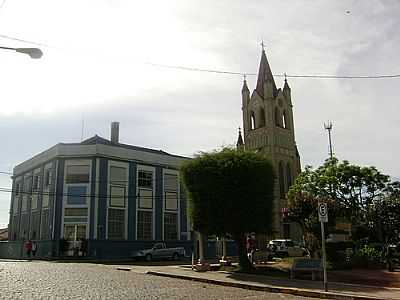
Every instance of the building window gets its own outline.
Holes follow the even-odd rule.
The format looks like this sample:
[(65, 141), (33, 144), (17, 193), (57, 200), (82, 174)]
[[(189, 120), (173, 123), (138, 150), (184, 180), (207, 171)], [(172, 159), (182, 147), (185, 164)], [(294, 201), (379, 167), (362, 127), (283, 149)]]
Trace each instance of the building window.
[(139, 210), (138, 212), (137, 231), (137, 239), (140, 240), (152, 240), (153, 236), (153, 229), (152, 231), (153, 226), (152, 221), (153, 215), (152, 211), (143, 211)]
[(164, 174), (164, 190), (169, 191), (177, 191), (178, 189), (178, 176), (174, 174)]
[(44, 185), (45, 187), (49, 187), (51, 185), (52, 181), (52, 174), (53, 174), (51, 169), (47, 169), (45, 170), (44, 181)]
[(86, 208), (65, 208), (64, 216), (87, 216), (88, 212), (88, 209)]
[(42, 241), (44, 239), (49, 239), (50, 237), (49, 220), (49, 210), (47, 209), (42, 211), (41, 224), (41, 229), (40, 231)]
[(275, 118), (275, 125), (279, 127), (281, 126), (280, 122), (281, 120), (279, 111), (278, 107), (275, 107), (274, 120)]
[(20, 194), (20, 192), (21, 184), (20, 183), (16, 183), (15, 188), (15, 195), (17, 198)]
[(141, 208), (148, 209), (152, 209), (153, 207), (153, 190), (139, 189), (139, 195), (138, 207)]
[(288, 121), (287, 116), (287, 114), (285, 110), (282, 115), (282, 120), (283, 128), (288, 129), (289, 129)]
[(125, 186), (127, 184), (126, 173), (126, 168), (121, 167), (111, 166), (110, 169), (110, 183), (112, 184), (121, 185)]
[(67, 171), (66, 182), (67, 184), (78, 183), (89, 183), (89, 179), (90, 169), (89, 165), (71, 165), (67, 166)]
[(123, 209), (115, 209), (109, 208), (108, 211), (108, 239), (115, 240), (121, 240), (125, 238), (125, 210)]
[(35, 194), (31, 197), (31, 210), (36, 210), (38, 207), (38, 196), (39, 195)]
[(18, 214), (19, 206), (19, 197), (15, 196), (13, 200), (13, 212), (14, 216), (16, 214)]
[(149, 171), (139, 170), (138, 175), (138, 186), (144, 188), (152, 189), (153, 187), (153, 172)]
[(257, 127), (264, 127), (265, 125), (265, 110), (262, 108), (260, 108), (259, 113), (259, 126)]
[(109, 199), (108, 204), (107, 227), (107, 238), (111, 240), (121, 240), (126, 238), (126, 225), (126, 209), (127, 205), (126, 200), (126, 194), (128, 181), (127, 178), (127, 168), (115, 165), (111, 165), (109, 169)]
[(84, 224), (66, 224), (64, 227), (64, 238), (68, 241), (77, 241), (81, 240), (86, 239), (86, 225)]
[(27, 211), (28, 196), (24, 195), (23, 197), (22, 195), (21, 206), (21, 211), (23, 212)]
[(125, 191), (125, 187), (117, 186), (112, 186), (111, 184), (110, 189), (110, 196), (109, 207), (116, 207), (125, 208), (125, 196), (126, 198)]
[(33, 180), (33, 189), (32, 187), (33, 192), (37, 192), (39, 191), (40, 183), (40, 175), (34, 175)]
[(164, 213), (164, 239), (167, 240), (177, 240), (178, 238), (178, 218), (176, 213)]
[(23, 189), (24, 194), (30, 194), (32, 191), (32, 177), (28, 177), (24, 179), (24, 191)]
[(177, 193), (167, 192), (165, 194), (165, 210), (171, 210), (175, 211), (178, 210), (178, 197)]
[(87, 203), (87, 187), (85, 186), (68, 186), (67, 189), (67, 204), (70, 205), (86, 205)]
[(256, 122), (254, 112), (252, 112), (250, 118), (250, 129), (253, 130), (256, 128)]
[(44, 192), (46, 193), (43, 193), (42, 198), (42, 206), (43, 208), (47, 208), (49, 205), (49, 196), (48, 192)]
[(164, 213), (163, 217), (164, 239), (167, 240), (175, 240), (179, 239), (178, 232), (178, 212), (179, 208), (178, 195), (179, 185), (178, 176), (175, 174), (164, 174)]

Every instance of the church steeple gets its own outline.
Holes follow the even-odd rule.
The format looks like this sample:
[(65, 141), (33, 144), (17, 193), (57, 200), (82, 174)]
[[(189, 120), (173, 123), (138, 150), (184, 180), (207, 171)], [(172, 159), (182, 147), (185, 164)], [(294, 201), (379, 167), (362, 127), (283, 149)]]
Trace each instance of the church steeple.
[(291, 103), (291, 90), (289, 85), (287, 81), (287, 76), (285, 72), (284, 77), (285, 75), (285, 80), (283, 89), (283, 93), (287, 98)]
[(244, 79), (242, 89), (242, 107), (247, 106), (247, 105), (250, 100), (250, 93), (249, 89), (247, 85), (246, 76), (246, 74), (244, 74)]
[[(275, 97), (277, 94), (277, 90), (275, 82), (268, 62), (264, 48), (262, 50), (261, 60), (260, 63), (256, 88), (257, 93), (263, 98), (268, 95), (268, 92), (272, 92), (272, 95)], [(270, 88), (273, 90), (271, 91), (265, 91), (266, 88)]]
[(241, 128), (239, 126), (238, 138), (237, 143), (236, 145), (238, 150), (243, 149), (244, 145), (244, 144), (241, 132)]

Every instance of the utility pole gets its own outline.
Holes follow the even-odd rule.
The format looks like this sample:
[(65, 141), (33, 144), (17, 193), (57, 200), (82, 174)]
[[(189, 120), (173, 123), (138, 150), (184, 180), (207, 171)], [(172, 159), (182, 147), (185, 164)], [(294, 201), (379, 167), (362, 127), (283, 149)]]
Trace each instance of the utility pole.
[(333, 126), (331, 121), (326, 122), (328, 123), (324, 123), (324, 129), (328, 131), (329, 143), (329, 151), (330, 157), (332, 160), (333, 156), (332, 144), (331, 137), (331, 133)]

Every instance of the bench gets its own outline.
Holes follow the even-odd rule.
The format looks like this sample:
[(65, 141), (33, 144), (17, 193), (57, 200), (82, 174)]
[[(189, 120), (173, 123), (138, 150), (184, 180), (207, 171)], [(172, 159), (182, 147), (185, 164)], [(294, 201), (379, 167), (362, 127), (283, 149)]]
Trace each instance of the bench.
[(323, 271), (323, 265), (322, 260), (318, 259), (304, 258), (298, 258), (294, 260), (290, 273), (290, 278), (293, 279), (295, 278), (295, 273), (300, 271), (301, 272), (311, 272), (312, 274), (312, 280), (316, 280), (317, 276), (318, 275), (322, 275)]

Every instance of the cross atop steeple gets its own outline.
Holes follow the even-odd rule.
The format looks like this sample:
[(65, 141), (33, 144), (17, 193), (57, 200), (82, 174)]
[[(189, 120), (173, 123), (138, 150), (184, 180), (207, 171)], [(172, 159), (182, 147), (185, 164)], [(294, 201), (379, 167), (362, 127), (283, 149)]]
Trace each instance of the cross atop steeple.
[(287, 75), (285, 71), (284, 76), (285, 80), (284, 78), (285, 82), (287, 82)]

